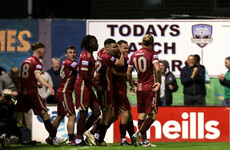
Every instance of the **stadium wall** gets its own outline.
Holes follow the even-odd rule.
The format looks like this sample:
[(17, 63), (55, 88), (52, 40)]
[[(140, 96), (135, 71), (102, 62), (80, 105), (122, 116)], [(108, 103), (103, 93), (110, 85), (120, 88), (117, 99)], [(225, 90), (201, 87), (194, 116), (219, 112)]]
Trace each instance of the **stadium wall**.
[(35, 42), (43, 42), (46, 46), (46, 54), (43, 62), (44, 64), (44, 70), (50, 69), (51, 65), (51, 57), (58, 57), (62, 60), (66, 59), (65, 58), (65, 49), (68, 45), (72, 45), (76, 47), (78, 51), (78, 55), (77, 60), (82, 50), (79, 49), (81, 40), (85, 36), (86, 32), (86, 20), (54, 20), (49, 19), (43, 20), (39, 19), (35, 20), (34, 19), (30, 20), (26, 19), (14, 20), (0, 20), (0, 63), (8, 72), (13, 65), (14, 65), (20, 68), (20, 66), (23, 60), (28, 57), (32, 55), (31, 45)]
[[(201, 63), (206, 67), (208, 74), (212, 77), (218, 77), (216, 76), (227, 71), (224, 65), (225, 58), (230, 55), (226, 52), (230, 48), (230, 44), (228, 36), (230, 32), (230, 20), (178, 20), (166, 20), (140, 19), (138, 20), (87, 20), (87, 29), (86, 33), (95, 35), (98, 39), (100, 47), (102, 46), (105, 39), (109, 37), (118, 40), (122, 39), (128, 41), (130, 46), (130, 55), (135, 51), (141, 48), (141, 42), (143, 35), (148, 34), (154, 35), (155, 42), (154, 40), (153, 50), (157, 52), (160, 59), (164, 59), (169, 60), (170, 68), (177, 77), (179, 77), (181, 68), (184, 67), (187, 57), (191, 54), (199, 54), (201, 57)], [(94, 56), (97, 55), (95, 51)]]
[[(229, 124), (230, 118), (230, 109), (227, 107), (160, 107), (158, 112), (157, 121), (155, 121), (147, 132), (147, 136), (150, 142), (212, 142), (230, 142), (230, 128)], [(33, 115), (32, 118), (32, 139), (43, 142), (48, 136), (48, 134), (40, 117)], [(116, 143), (120, 142), (120, 133), (119, 129), (120, 117), (119, 120), (112, 124), (107, 133), (105, 139), (106, 142), (111, 143)], [(68, 136), (66, 125), (68, 120), (66, 116), (61, 123), (58, 129), (57, 134), (58, 137), (67, 138)], [(48, 112), (51, 118), (52, 122), (57, 115), (57, 111), (56, 106), (48, 106)], [(136, 107), (132, 107), (132, 111), (134, 122), (135, 130), (137, 129), (138, 115)], [(76, 111), (77, 115), (76, 123), (79, 117), (79, 111)], [(127, 141), (131, 142), (127, 132)], [(76, 134), (76, 127), (75, 132)]]

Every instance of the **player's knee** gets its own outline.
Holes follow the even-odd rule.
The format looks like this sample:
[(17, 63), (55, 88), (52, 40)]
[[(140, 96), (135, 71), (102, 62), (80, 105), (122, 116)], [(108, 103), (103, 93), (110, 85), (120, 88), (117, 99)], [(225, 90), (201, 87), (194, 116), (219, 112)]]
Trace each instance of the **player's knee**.
[(76, 119), (76, 115), (73, 115), (69, 116), (69, 119), (74, 120)]
[(43, 120), (47, 120), (50, 119), (50, 118), (47, 112), (43, 110), (40, 115), (39, 113), (39, 115)]
[(157, 116), (155, 113), (152, 113), (148, 114), (148, 117), (150, 117), (154, 120), (156, 120)]

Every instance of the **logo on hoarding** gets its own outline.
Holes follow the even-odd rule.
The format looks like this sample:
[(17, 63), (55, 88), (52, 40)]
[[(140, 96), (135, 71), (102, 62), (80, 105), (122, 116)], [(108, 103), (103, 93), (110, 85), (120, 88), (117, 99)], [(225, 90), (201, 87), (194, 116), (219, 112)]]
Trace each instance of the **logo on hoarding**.
[[(149, 141), (154, 142), (152, 141), (158, 142), (162, 141), (166, 142), (171, 141), (201, 141), (205, 142), (210, 141), (229, 141), (228, 138), (228, 130), (225, 129), (229, 127), (223, 123), (221, 118), (220, 120), (215, 117), (216, 116), (207, 112), (209, 111), (202, 112), (198, 111), (194, 111), (188, 108), (189, 110), (188, 111), (184, 111), (183, 109), (178, 110), (174, 108), (169, 108), (172, 110), (164, 110), (163, 108), (159, 110), (159, 120), (156, 120), (151, 126), (149, 130), (147, 130), (146, 134), (149, 139)], [(117, 139), (115, 138), (120, 139), (120, 134), (116, 133), (119, 132), (119, 124), (115, 123), (114, 130), (115, 137), (114, 140), (116, 142), (120, 142), (120, 140), (115, 140)], [(134, 123), (136, 129), (138, 124), (137, 118), (139, 117), (134, 115)], [(169, 112), (173, 113), (169, 116), (165, 117), (165, 114), (169, 113)], [(131, 140), (130, 137), (127, 137), (127, 140)], [(226, 117), (225, 115), (223, 118)], [(164, 112), (161, 111), (163, 110)]]
[(219, 122), (215, 120), (212, 120), (204, 121), (204, 113), (202, 112), (197, 112), (199, 113), (194, 112), (190, 112), (190, 113), (185, 112), (181, 114), (182, 121), (180, 122), (176, 120), (169, 120), (163, 124), (157, 120), (151, 125), (155, 127), (155, 139), (161, 139), (163, 134), (166, 138), (171, 139), (176, 139), (180, 137), (183, 139), (207, 139), (211, 140), (219, 138), (220, 134), (220, 130), (218, 128)]
[(212, 43), (213, 39), (211, 38), (212, 34), (212, 27), (211, 25), (203, 24), (196, 24), (198, 25), (193, 25), (192, 28), (192, 32), (193, 38), (191, 39), (193, 43), (195, 43), (200, 47), (202, 48), (206, 46), (207, 44)]

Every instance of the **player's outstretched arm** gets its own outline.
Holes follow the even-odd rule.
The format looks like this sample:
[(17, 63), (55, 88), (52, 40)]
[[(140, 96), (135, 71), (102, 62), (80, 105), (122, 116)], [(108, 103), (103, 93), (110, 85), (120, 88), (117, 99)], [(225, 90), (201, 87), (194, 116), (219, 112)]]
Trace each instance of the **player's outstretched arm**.
[(39, 82), (43, 85), (49, 88), (51, 94), (54, 95), (55, 93), (55, 92), (52, 86), (42, 77), (40, 72), (35, 72), (35, 77), (37, 80)]
[(130, 89), (130, 93), (135, 93), (135, 89), (132, 76), (132, 68), (130, 67), (128, 67), (127, 74), (127, 78), (130, 86), (129, 91)]
[(154, 64), (154, 68), (156, 73), (156, 77), (154, 72), (154, 77), (155, 75), (154, 80), (153, 91), (155, 92), (159, 90), (160, 89), (161, 81), (161, 73), (160, 69), (159, 62), (155, 62)]

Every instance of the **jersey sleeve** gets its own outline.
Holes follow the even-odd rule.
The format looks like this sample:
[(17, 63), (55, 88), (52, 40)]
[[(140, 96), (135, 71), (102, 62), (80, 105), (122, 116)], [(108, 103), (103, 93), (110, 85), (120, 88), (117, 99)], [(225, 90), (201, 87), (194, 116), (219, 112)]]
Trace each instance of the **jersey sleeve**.
[(41, 62), (40, 61), (36, 61), (35, 64), (34, 74), (36, 72), (42, 72), (43, 68), (43, 66)]
[(158, 54), (157, 53), (153, 51), (153, 52), (152, 56), (153, 54), (152, 59), (152, 64), (155, 64), (153, 63), (158, 62)]
[(81, 70), (81, 73), (84, 80), (88, 83), (96, 88), (98, 88), (98, 85), (96, 84), (95, 83), (91, 77), (89, 75), (89, 70), (90, 72), (89, 68), (90, 70), (89, 64), (90, 66), (90, 59), (87, 57), (82, 57), (81, 66), (80, 64), (81, 68), (78, 69)]
[(118, 59), (113, 56), (109, 56), (110, 60), (109, 63), (113, 65), (117, 63), (118, 61)]
[(65, 67), (66, 67), (71, 70), (73, 71), (77, 71), (78, 67), (78, 65), (76, 61), (67, 61), (66, 65), (65, 63)]
[(85, 57), (80, 58), (82, 59), (81, 64), (80, 63), (81, 68), (78, 68), (82, 71), (88, 71), (89, 67), (89, 62), (90, 64), (89, 58), (85, 56)]
[(130, 68), (134, 68), (134, 64), (133, 59), (134, 55), (133, 53), (128, 61), (128, 67)]

